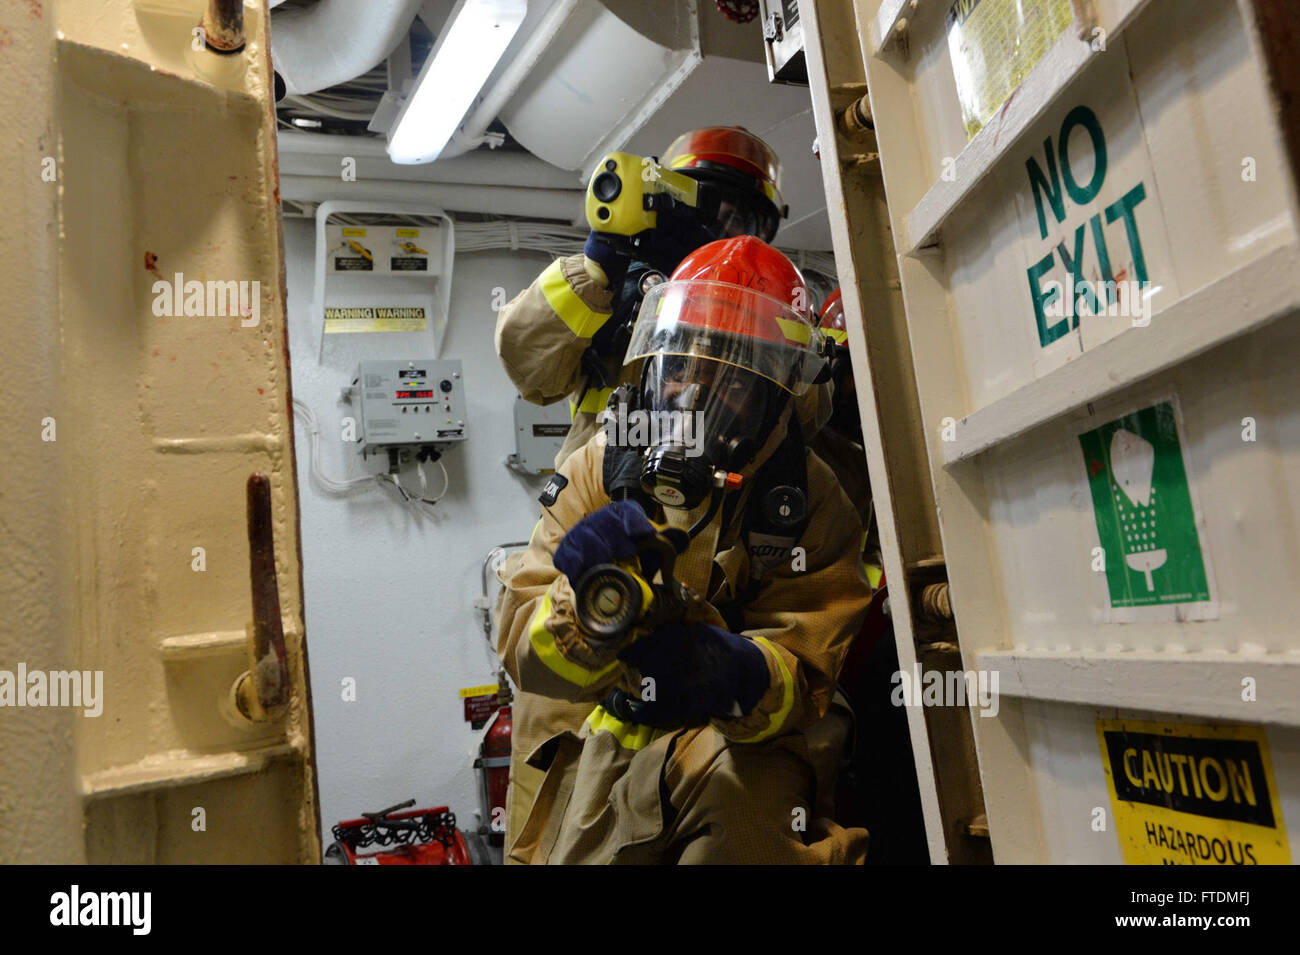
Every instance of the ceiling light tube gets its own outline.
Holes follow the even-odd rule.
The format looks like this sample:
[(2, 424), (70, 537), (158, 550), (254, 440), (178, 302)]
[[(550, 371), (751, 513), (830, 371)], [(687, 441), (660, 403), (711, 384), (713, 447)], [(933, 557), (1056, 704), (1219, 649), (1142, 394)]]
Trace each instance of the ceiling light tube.
[(437, 159), (457, 129), (518, 30), (526, 12), (527, 0), (459, 0), (449, 17), (400, 112), (389, 137), (388, 156), (396, 164), (421, 164)]

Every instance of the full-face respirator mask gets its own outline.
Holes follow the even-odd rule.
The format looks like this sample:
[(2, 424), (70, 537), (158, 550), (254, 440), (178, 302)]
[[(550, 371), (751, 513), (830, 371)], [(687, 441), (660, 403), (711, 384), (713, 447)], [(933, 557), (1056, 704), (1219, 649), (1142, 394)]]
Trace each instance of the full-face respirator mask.
[(642, 456), (640, 479), (642, 490), (661, 505), (691, 510), (699, 506), (728, 475), (740, 471), (756, 454), (763, 435), (785, 404), (775, 386), (750, 371), (710, 359), (691, 356), (658, 355), (645, 360), (637, 406), (646, 423), (649, 440)]
[(711, 242), (684, 260), (669, 280), (647, 290), (626, 353), (626, 364), (642, 362), (638, 388), (619, 389), (614, 400), (626, 403), (610, 409), (618, 428), (616, 442), (625, 455), (639, 449), (639, 490), (662, 506), (692, 510), (711, 497), (716, 505), (720, 491), (740, 487), (741, 473), (770, 437), (788, 403), (827, 373), (825, 344), (803, 303), (807, 290), (797, 270), (781, 253), (750, 235)]

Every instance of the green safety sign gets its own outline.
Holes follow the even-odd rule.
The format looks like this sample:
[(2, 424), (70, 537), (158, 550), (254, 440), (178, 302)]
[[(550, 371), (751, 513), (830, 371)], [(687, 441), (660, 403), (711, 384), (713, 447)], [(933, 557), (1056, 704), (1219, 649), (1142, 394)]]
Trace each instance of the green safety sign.
[(1111, 607), (1134, 607), (1211, 601), (1208, 580), (1173, 402), (1163, 401), (1126, 415), (1079, 436), (1090, 487), (1097, 530), (1103, 553)]

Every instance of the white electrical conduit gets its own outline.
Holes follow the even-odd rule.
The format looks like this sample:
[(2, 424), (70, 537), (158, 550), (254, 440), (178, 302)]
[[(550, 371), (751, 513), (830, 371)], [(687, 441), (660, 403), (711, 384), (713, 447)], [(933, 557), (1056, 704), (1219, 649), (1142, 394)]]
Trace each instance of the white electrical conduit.
[(276, 135), (281, 175), (324, 176), (339, 177), (344, 156), (359, 160), (358, 179), (406, 180), (569, 190), (582, 188), (572, 173), (554, 166), (530, 154), (521, 152), (481, 152), (455, 159), (442, 159), (425, 165), (397, 165), (389, 161), (384, 140), (376, 137), (342, 136), (283, 129)]
[(303, 109), (340, 119), (363, 122), (368, 121), (372, 114), (367, 112), (346, 111), (327, 104), (308, 95), (286, 95), (283, 100), (289, 104), (297, 106)]
[(284, 199), (319, 203), (329, 200), (403, 202), (422, 205), (434, 204), (446, 210), (576, 222), (583, 219), (583, 191), (497, 186), (373, 180), (344, 181), (337, 177), (281, 175), (281, 194)]
[(420, 491), (418, 495), (406, 489), (396, 474), (382, 473), (370, 474), (341, 480), (330, 477), (321, 470), (319, 459), (320, 432), (318, 422), (312, 409), (303, 401), (295, 398), (293, 402), (294, 409), (304, 420), (308, 431), (310, 448), (309, 455), (310, 473), (325, 491), (332, 494), (346, 494), (367, 486), (392, 486), (397, 490), (403, 500), (418, 516), (431, 517), (435, 514), (427, 508), (443, 500), (449, 488), (449, 476), (441, 460), (435, 462), (442, 473), (443, 489), (436, 498), (428, 498), (428, 480), (422, 462), (416, 462), (416, 468), (420, 483)]
[(428, 483), (424, 470), (423, 462), (417, 462), (416, 467), (420, 480), (421, 489), (418, 495), (405, 488), (397, 474), (387, 473), (376, 475), (381, 484), (390, 484), (396, 489), (410, 509), (419, 516), (434, 518), (438, 513), (429, 509), (440, 502), (449, 488), (449, 477), (444, 466), (440, 460), (435, 462), (441, 470), (443, 481), (443, 489), (437, 498), (426, 498)]
[(283, 78), (288, 95), (306, 94), (352, 80), (384, 61), (399, 41), (404, 41), (422, 4), (422, 0), (366, 0), (363, 16), (356, 0), (320, 0), (315, 6), (304, 10), (291, 9), (274, 15), (272, 33), (272, 60), (275, 70)]
[(294, 409), (304, 420), (308, 431), (310, 446), (310, 470), (312, 475), (327, 492), (337, 494), (347, 493), (368, 484), (374, 484), (383, 480), (386, 475), (372, 474), (341, 480), (330, 477), (321, 470), (319, 463), (319, 446), (320, 434), (318, 422), (312, 409), (302, 400), (295, 398), (293, 402)]
[(582, 252), (588, 233), (587, 228), (545, 223), (509, 220), (496, 222), (457, 222), (457, 253), (461, 253), (503, 249), (546, 253), (554, 258)]

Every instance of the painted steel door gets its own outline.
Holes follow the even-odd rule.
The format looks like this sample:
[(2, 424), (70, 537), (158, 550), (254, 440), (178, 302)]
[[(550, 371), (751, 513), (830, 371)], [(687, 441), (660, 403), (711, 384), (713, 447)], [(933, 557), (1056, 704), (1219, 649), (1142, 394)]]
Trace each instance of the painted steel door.
[[(269, 12), (260, 0), (244, 3), (244, 50), (218, 55), (195, 32), (208, 5), (202, 0), (65, 0), (9, 5), (0, 15), (11, 143), (5, 161), (16, 200), (27, 204), (6, 241), (13, 367), (23, 379), (15, 390), (15, 472), (5, 474), (8, 563), (32, 569), (6, 582), (5, 665), (48, 673), (50, 693), (42, 706), (4, 712), (6, 777), (0, 785), (0, 856), (7, 862), (317, 862), (319, 847), (302, 613), (293, 441), (285, 333), (283, 262), (268, 34)], [(235, 684), (249, 670), (261, 675), (240, 698)], [(251, 653), (255, 618), (263, 639)]]
[(858, 33), (898, 259), (919, 403), (965, 670), (997, 680), (996, 706), (969, 705), (995, 858), (1007, 862), (1290, 862), (1300, 805), (1300, 597), (1293, 583), (1300, 571), (1300, 380), (1297, 376), (1300, 243), (1296, 198), (1297, 76), (1290, 44), (1300, 32), (1295, 6), (1269, 0), (1184, 3), (1174, 0), (855, 0)]

